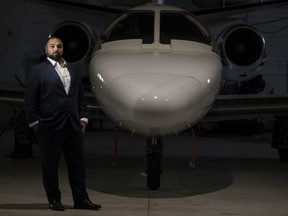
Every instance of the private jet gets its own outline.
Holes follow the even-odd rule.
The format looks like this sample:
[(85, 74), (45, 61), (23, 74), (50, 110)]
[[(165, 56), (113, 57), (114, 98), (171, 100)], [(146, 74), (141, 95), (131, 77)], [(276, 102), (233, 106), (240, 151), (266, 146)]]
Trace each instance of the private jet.
[[(63, 40), (65, 52), (64, 59), (76, 63), (84, 60), (89, 63), (88, 73), (92, 95), (96, 102), (88, 105), (91, 110), (100, 109), (121, 128), (146, 137), (146, 145), (145, 170), (147, 174), (147, 186), (153, 190), (160, 188), (160, 178), (163, 167), (163, 138), (168, 135), (177, 134), (195, 125), (206, 116), (229, 115), (238, 115), (244, 116), (255, 113), (260, 114), (284, 115), (287, 111), (288, 107), (287, 103), (288, 99), (287, 95), (280, 97), (269, 96), (219, 97), (223, 76), (231, 76), (231, 71), (224, 73), (223, 67), (231, 68), (235, 71), (245, 68), (247, 72), (240, 75), (239, 79), (247, 79), (259, 67), (265, 63), (265, 41), (261, 34), (252, 26), (246, 24), (236, 25), (226, 30), (217, 41), (210, 32), (198, 19), (193, 13), (177, 7), (164, 4), (149, 3), (135, 7), (121, 13), (97, 37), (85, 23), (77, 21), (65, 21), (57, 25), (51, 32), (50, 36), (58, 36)], [(287, 146), (278, 146), (283, 157), (287, 157)], [(80, 3), (70, 2), (73, 7), (88, 7)], [(54, 4), (67, 4), (67, 1), (48, 1)], [(272, 4), (287, 5), (286, 1), (274, 1)], [(250, 6), (258, 7), (261, 3)], [(1, 100), (8, 102), (7, 98)]]

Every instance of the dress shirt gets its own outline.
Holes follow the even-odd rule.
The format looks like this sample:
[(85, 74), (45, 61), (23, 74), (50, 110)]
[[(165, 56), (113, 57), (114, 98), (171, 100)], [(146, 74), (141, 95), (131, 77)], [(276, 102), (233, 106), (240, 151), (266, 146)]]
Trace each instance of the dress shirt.
[(67, 68), (67, 64), (65, 60), (64, 61), (63, 65), (62, 66), (57, 62), (48, 57), (48, 59), (52, 64), (57, 72), (57, 73), (61, 80), (65, 89), (66, 94), (68, 95), (69, 92), (71, 79), (70, 74)]

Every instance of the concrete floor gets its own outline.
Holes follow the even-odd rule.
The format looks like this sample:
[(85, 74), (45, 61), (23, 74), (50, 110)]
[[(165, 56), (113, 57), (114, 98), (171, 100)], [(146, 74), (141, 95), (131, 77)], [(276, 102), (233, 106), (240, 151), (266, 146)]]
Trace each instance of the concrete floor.
[(49, 209), (42, 185), (38, 146), (33, 146), (34, 157), (29, 159), (13, 159), (9, 157), (14, 145), (13, 130), (7, 130), (0, 139), (0, 216), (22, 216), (71, 215), (127, 216), (239, 216), (288, 216), (288, 163), (281, 163), (278, 159), (278, 153), (270, 147), (271, 137), (268, 133), (257, 136), (202, 136), (196, 137), (196, 167), (192, 169), (188, 166), (191, 148), (191, 136), (187, 134), (167, 137), (164, 141), (164, 172), (161, 177), (161, 188), (154, 191), (148, 190), (146, 186), (146, 178), (143, 174), (144, 168), (144, 138), (136, 135), (131, 136), (123, 131), (119, 132), (119, 163), (117, 167), (111, 165), (113, 158), (113, 143), (114, 139), (112, 131), (92, 132), (87, 132), (85, 139), (88, 190), (91, 200), (102, 205), (102, 210), (98, 211), (76, 210), (72, 209), (73, 203), (67, 177), (65, 163), (61, 161), (59, 171), (62, 194), (62, 201), (66, 208), (65, 212), (56, 212)]

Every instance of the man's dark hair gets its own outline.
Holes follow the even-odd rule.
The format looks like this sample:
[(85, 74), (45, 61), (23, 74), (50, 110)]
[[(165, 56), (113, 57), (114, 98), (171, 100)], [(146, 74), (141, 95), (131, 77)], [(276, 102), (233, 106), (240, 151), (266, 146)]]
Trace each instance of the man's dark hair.
[(57, 39), (61, 41), (62, 41), (63, 44), (63, 42), (61, 38), (57, 36), (52, 36), (50, 35), (47, 39), (45, 45), (46, 46), (48, 41), (51, 39)]

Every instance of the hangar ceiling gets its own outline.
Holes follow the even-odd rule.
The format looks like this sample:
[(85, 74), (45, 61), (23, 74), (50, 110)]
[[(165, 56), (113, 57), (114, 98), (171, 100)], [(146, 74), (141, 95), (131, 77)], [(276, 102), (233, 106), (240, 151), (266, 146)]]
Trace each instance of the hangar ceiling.
[[(121, 8), (133, 7), (134, 6), (151, 2), (162, 3), (169, 4), (181, 7), (185, 9), (190, 10), (202, 8), (206, 8), (217, 7), (233, 5), (241, 4), (265, 2), (269, 1), (267, 0), (212, 0), (214, 1), (208, 0), (86, 0), (86, 2), (90, 4), (103, 6)], [(76, 1), (78, 0), (74, 0), (72, 1)]]

